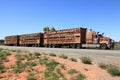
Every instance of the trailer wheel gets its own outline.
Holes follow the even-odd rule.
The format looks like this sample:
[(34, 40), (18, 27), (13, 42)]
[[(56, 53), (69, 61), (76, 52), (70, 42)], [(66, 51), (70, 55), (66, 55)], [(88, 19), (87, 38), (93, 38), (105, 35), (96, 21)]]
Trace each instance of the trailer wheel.
[(107, 49), (107, 45), (104, 43), (105, 44), (101, 44), (100, 47), (102, 49)]
[(77, 44), (77, 48), (80, 49), (81, 48), (81, 44)]

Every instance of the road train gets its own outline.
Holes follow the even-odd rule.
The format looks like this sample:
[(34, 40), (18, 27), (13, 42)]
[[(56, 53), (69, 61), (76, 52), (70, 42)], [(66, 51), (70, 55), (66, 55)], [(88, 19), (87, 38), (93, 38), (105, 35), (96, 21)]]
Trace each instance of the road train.
[(61, 47), (74, 48), (93, 48), (108, 49), (112, 49), (114, 46), (114, 42), (111, 38), (107, 37), (104, 37), (103, 34), (98, 33), (100, 32), (96, 32), (91, 29), (88, 31), (87, 32), (87, 28), (71, 28), (73, 29), (68, 29), (52, 31), (47, 31), (43, 33), (39, 33), (27, 34), (20, 35), (6, 36), (4, 41), (4, 45), (9, 46), (27, 46), (34, 47), (32, 46), (37, 47), (50, 47), (57, 48), (55, 47), (59, 48)]

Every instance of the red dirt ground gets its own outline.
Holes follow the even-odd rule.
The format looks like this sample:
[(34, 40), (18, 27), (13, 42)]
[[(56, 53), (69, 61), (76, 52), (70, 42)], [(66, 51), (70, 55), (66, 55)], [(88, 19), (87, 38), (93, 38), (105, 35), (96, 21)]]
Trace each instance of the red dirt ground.
[[(120, 77), (115, 77), (111, 76), (108, 72), (107, 74), (107, 71), (100, 68), (98, 66), (92, 65), (83, 64), (83, 63), (79, 61), (80, 62), (73, 62), (67, 59), (63, 59), (58, 57), (53, 57), (46, 55), (42, 55), (45, 56), (49, 57), (49, 58), (54, 60), (60, 63), (65, 65), (65, 69), (62, 69), (61, 71), (67, 79), (68, 80), (70, 80), (71, 76), (72, 76), (74, 75), (69, 75), (68, 72), (68, 70), (74, 69), (78, 71), (84, 75), (85, 75), (85, 80), (120, 80)], [(7, 71), (5, 73), (1, 73), (0, 76), (0, 80), (26, 80), (27, 76), (28, 78), (29, 73), (27, 72), (23, 72), (16, 74), (14, 73), (10, 67), (11, 67), (11, 66), (16, 64), (16, 59), (14, 54), (11, 55), (7, 57), (9, 61), (10, 62), (6, 62), (3, 64), (7, 67)], [(46, 70), (46, 66), (44, 65), (38, 65), (32, 68), (33, 72), (31, 73), (34, 73), (36, 78), (38, 79), (36, 80), (45, 80), (44, 77), (44, 71)], [(62, 80), (61, 78), (58, 80)], [(25, 61), (26, 63), (26, 60)], [(24, 61), (23, 62), (24, 64)]]

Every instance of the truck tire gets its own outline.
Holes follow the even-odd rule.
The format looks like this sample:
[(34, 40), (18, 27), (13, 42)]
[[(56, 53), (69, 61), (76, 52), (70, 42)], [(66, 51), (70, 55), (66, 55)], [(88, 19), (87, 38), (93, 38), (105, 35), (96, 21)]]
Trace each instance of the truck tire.
[(104, 49), (103, 50), (107, 49), (107, 45), (104, 43), (102, 44), (100, 44), (100, 49)]
[(77, 48), (80, 49), (81, 48), (81, 44), (77, 44)]

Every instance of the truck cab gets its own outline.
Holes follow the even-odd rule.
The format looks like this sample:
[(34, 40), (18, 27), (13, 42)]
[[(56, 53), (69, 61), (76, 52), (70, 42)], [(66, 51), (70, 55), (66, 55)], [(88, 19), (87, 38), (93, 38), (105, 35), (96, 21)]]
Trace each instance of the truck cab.
[[(111, 38), (108, 37), (104, 37), (103, 34), (100, 34), (98, 31), (97, 33), (94, 31), (91, 30), (87, 32), (87, 35), (86, 35), (86, 44), (88, 44), (88, 45), (91, 44), (91, 45), (94, 45), (96, 47), (100, 48), (100, 49), (112, 49), (114, 47), (114, 41)], [(96, 46), (95, 45), (96, 45)]]
[(99, 44), (99, 48), (102, 49), (112, 49), (114, 46), (114, 42), (111, 38), (107, 37), (104, 37), (103, 34), (102, 34), (96, 33), (98, 34), (93, 34), (93, 43)]

